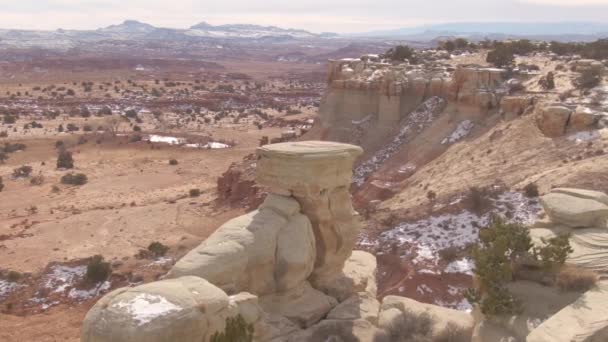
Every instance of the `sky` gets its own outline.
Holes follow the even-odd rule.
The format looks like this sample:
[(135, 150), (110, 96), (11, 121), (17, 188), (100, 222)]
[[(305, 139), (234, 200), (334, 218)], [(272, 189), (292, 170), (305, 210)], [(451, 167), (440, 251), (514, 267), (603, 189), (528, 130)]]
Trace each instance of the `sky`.
[(93, 29), (119, 23), (127, 19), (139, 20), (159, 27), (186, 28), (202, 21), (212, 24), (244, 23), (306, 29), (315, 32), (335, 32), (340, 33), (390, 29), (436, 23), (457, 22), (520, 21), (532, 22), (587, 21), (608, 23), (608, 0), (373, 0), (152, 0), (0, 0), (0, 27), (16, 29)]

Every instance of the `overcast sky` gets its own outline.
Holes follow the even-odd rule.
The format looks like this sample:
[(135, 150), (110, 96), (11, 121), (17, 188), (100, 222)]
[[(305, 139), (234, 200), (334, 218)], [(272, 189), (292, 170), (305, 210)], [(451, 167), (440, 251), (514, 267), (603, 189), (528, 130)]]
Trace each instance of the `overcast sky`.
[(608, 0), (372, 0), (152, 0), (0, 0), (0, 27), (23, 29), (93, 29), (119, 23), (126, 19), (133, 19), (164, 27), (185, 28), (205, 20), (212, 24), (247, 23), (307, 29), (316, 32), (326, 31), (339, 32), (362, 32), (372, 30), (406, 27), (421, 24), (470, 21), (478, 22), (491, 21), (529, 21), (533, 22), (564, 21), (591, 21), (608, 23)]

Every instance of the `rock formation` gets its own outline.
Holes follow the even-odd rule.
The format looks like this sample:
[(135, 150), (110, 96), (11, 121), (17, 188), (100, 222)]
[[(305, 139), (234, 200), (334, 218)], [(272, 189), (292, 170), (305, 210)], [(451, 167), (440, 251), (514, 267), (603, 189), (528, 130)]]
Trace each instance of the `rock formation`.
[(202, 243), (177, 262), (163, 280), (131, 288), (118, 289), (103, 297), (87, 314), (82, 331), (82, 342), (163, 341), (209, 341), (215, 333), (223, 332), (228, 318), (240, 315), (246, 323), (254, 327), (254, 341), (313, 341), (332, 336), (343, 338), (351, 336), (353, 341), (389, 341), (387, 333), (403, 315), (420, 315), (429, 310), (442, 317), (434, 322), (433, 329), (442, 330), (448, 321), (459, 325), (466, 333), (472, 331), (472, 317), (466, 314), (421, 304), (402, 298), (387, 297), (381, 304), (376, 298), (376, 258), (365, 252), (353, 251), (360, 226), (352, 206), (348, 189), (352, 181), (352, 165), (363, 150), (356, 146), (329, 142), (308, 141), (264, 146), (258, 149), (257, 181), (270, 192), (258, 209), (227, 222)]

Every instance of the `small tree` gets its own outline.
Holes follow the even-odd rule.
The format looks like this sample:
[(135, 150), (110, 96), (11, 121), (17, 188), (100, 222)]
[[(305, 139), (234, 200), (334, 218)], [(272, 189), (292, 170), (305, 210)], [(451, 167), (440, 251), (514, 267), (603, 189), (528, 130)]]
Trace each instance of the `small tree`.
[(87, 270), (85, 276), (86, 280), (91, 283), (95, 284), (106, 280), (110, 276), (111, 272), (111, 267), (109, 263), (104, 261), (104, 257), (100, 255), (96, 255), (89, 259), (87, 266)]
[(514, 53), (508, 47), (500, 45), (496, 49), (489, 52), (486, 59), (487, 62), (490, 63), (499, 68), (507, 67), (511, 66), (514, 62), (515, 58)]
[(72, 153), (63, 148), (60, 148), (60, 150), (58, 154), (57, 163), (57, 169), (71, 169), (74, 167), (74, 163), (72, 155)]

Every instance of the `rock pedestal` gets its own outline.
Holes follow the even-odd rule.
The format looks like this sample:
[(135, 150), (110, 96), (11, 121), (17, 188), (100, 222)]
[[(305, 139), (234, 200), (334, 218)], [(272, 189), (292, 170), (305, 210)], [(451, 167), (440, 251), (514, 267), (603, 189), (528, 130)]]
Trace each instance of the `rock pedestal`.
[(312, 141), (275, 144), (264, 146), (258, 149), (257, 180), (261, 185), (268, 187), (271, 193), (293, 196), (301, 205), (302, 213), (310, 219), (315, 237), (316, 245), (316, 260), (311, 280), (314, 282), (341, 272), (355, 245), (360, 225), (352, 206), (349, 191), (352, 178), (352, 168), (356, 159), (362, 152), (362, 148), (352, 145), (330, 142)]

